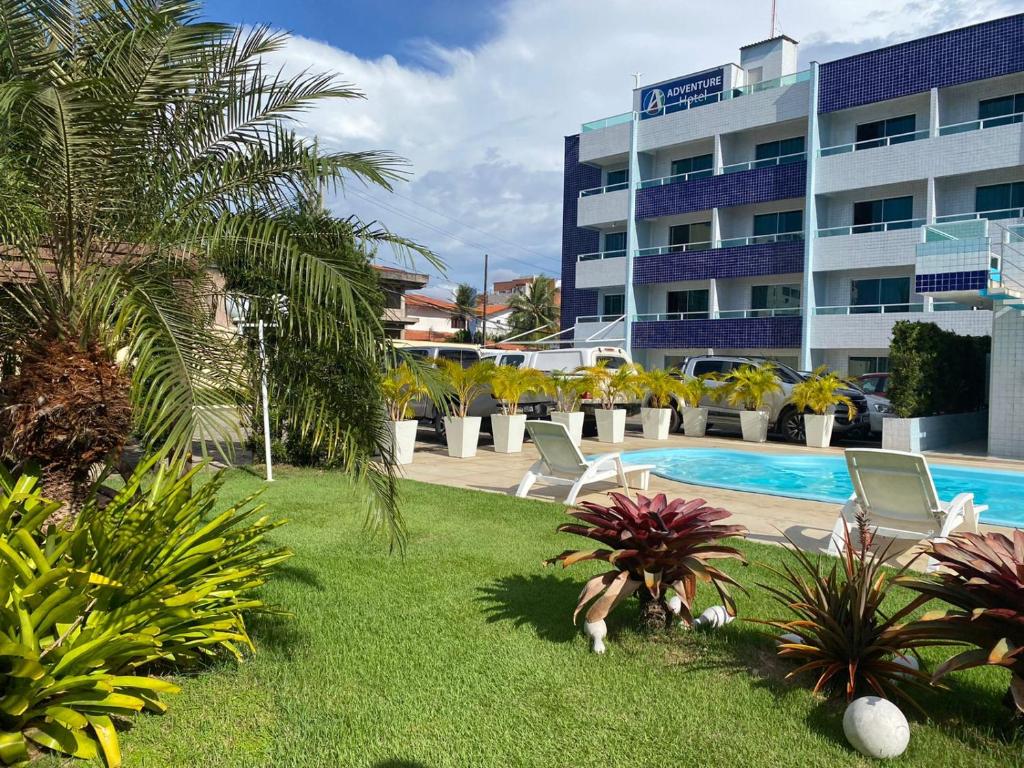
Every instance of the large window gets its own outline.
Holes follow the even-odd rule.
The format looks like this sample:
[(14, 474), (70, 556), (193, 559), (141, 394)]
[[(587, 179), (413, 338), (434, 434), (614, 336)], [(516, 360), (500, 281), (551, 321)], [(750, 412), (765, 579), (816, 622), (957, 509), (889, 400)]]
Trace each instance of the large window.
[[(848, 376), (855, 377), (870, 373), (886, 372), (889, 368), (889, 357), (874, 357), (850, 356), (848, 364)], [(865, 386), (864, 391), (869, 391)]]
[(614, 191), (627, 188), (628, 182), (628, 169), (620, 169), (618, 170), (611, 170), (607, 172), (605, 186), (607, 191)]
[(987, 214), (986, 218), (992, 219), (1011, 218), (1019, 215), (1019, 209), (1024, 208), (1024, 181), (977, 187), (976, 194), (975, 210)]
[(709, 291), (705, 289), (695, 289), (697, 290), (674, 291), (668, 292), (666, 312), (670, 314), (683, 313), (688, 314), (690, 319), (707, 319), (709, 306)]
[(882, 146), (888, 142), (893, 144), (913, 141), (914, 137), (906, 134), (913, 134), (916, 130), (916, 115), (907, 115), (899, 117), (859, 124), (856, 129), (856, 142), (855, 149), (859, 150)]
[(713, 158), (712, 154), (707, 154), (675, 160), (671, 163), (671, 176), (689, 174), (689, 178), (701, 178), (713, 175)]
[(883, 312), (906, 312), (910, 311), (909, 301), (910, 297), (910, 277), (896, 277), (894, 278), (878, 278), (855, 280), (851, 281), (851, 293), (850, 298), (851, 314), (874, 313)]
[(854, 206), (854, 225), (852, 229), (854, 233), (881, 231), (889, 229), (906, 229), (912, 227), (913, 207), (913, 196), (908, 196), (877, 200), (856, 202)]
[(752, 312), (752, 316), (769, 316), (775, 314), (799, 314), (801, 291), (800, 286), (795, 284), (779, 284), (777, 285), (757, 285), (751, 287), (751, 310), (765, 310), (761, 312)]
[(1024, 92), (980, 101), (978, 114), (979, 120), (984, 120), (986, 127), (996, 126), (1005, 124), (1021, 122), (1024, 116)]
[(605, 234), (605, 239), (604, 250), (607, 252), (613, 252), (625, 255), (626, 245), (626, 232), (618, 232), (616, 233), (609, 233)]
[(711, 222), (698, 222), (673, 226), (669, 229), (669, 242), (673, 250), (704, 250), (711, 247)]
[(755, 215), (753, 223), (754, 235), (754, 242), (770, 242), (802, 239), (803, 221), (803, 210), (790, 211)]
[(804, 136), (800, 136), (787, 139), (756, 144), (754, 168), (766, 165), (783, 164), (801, 161), (805, 150), (805, 140)]
[(606, 294), (603, 298), (603, 310), (602, 314), (608, 316), (620, 316), (624, 314), (624, 294)]

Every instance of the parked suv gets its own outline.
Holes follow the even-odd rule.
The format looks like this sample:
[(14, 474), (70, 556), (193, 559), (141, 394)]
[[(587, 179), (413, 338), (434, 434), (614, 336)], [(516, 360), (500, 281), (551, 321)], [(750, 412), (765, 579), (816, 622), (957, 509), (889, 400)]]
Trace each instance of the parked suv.
[[(807, 377), (783, 364), (772, 361), (782, 390), (767, 397), (764, 407), (769, 414), (769, 428), (789, 441), (801, 443), (805, 441), (803, 414), (792, 404), (791, 397), (793, 386)], [(723, 379), (729, 372), (744, 365), (759, 365), (767, 360), (763, 358), (703, 355), (686, 358), (680, 369), (680, 374), (687, 377), (696, 377), (712, 373)], [(867, 432), (869, 428), (869, 418), (867, 401), (863, 393), (853, 388), (842, 388), (841, 392), (853, 402), (858, 412), (851, 422), (846, 405), (837, 405), (834, 433)], [(720, 428), (739, 431), (739, 415), (741, 408), (707, 397), (701, 404), (708, 409), (708, 427)], [(724, 381), (710, 381), (710, 385), (715, 388), (723, 386)]]

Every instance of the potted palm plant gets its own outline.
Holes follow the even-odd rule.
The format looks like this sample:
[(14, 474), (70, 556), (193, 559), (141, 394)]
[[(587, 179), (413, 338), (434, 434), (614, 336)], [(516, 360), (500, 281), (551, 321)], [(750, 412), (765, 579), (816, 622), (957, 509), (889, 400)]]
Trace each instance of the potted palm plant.
[(438, 360), (447, 392), (446, 398), (450, 401), (450, 416), (444, 416), (445, 433), (449, 457), (468, 458), (476, 455), (482, 417), (469, 415), (469, 411), (474, 400), (487, 390), (495, 366), (489, 361), (479, 362), (465, 368), (457, 362), (446, 360)]
[(595, 411), (595, 416), (599, 442), (620, 443), (624, 441), (624, 434), (626, 411), (615, 408), (616, 404), (639, 392), (639, 377), (634, 366), (630, 364), (625, 364), (616, 369), (609, 368), (603, 361), (594, 365), (578, 369), (583, 375), (588, 390), (599, 400), (600, 408)]
[(557, 410), (550, 413), (551, 421), (565, 426), (572, 440), (577, 446), (581, 445), (584, 420), (585, 415), (580, 409), (580, 404), (587, 385), (586, 379), (577, 374), (573, 374), (562, 371), (556, 371), (551, 374), (550, 384), (557, 403)]
[(743, 440), (753, 442), (766, 442), (769, 422), (769, 413), (763, 409), (765, 400), (771, 395), (782, 391), (773, 363), (767, 361), (759, 365), (744, 365), (730, 371), (727, 375), (722, 397), (729, 405), (742, 407), (740, 419)]
[(705, 437), (708, 415), (708, 409), (700, 405), (706, 396), (714, 397), (717, 392), (708, 382), (714, 379), (713, 375), (707, 374), (702, 376), (689, 378), (682, 382), (680, 397), (683, 403), (682, 414), (684, 434), (689, 437)]
[(808, 377), (794, 386), (791, 393), (791, 400), (800, 411), (804, 411), (805, 439), (807, 447), (829, 447), (835, 419), (834, 409), (836, 405), (846, 405), (851, 421), (856, 417), (856, 407), (850, 398), (842, 392), (842, 388), (850, 384), (834, 372), (828, 371), (827, 366), (820, 366)]
[(403, 465), (412, 464), (418, 423), (415, 418), (410, 418), (410, 404), (413, 399), (427, 393), (427, 388), (407, 363), (403, 363), (388, 370), (381, 380), (381, 389), (388, 415), (387, 427), (389, 435), (389, 442), (386, 447), (391, 453), (396, 464)]
[(521, 453), (527, 416), (518, 412), (519, 401), (527, 392), (540, 393), (550, 391), (551, 385), (547, 376), (541, 371), (531, 368), (504, 365), (496, 367), (491, 374), (492, 396), (501, 403), (502, 413), (491, 415), (492, 432), (495, 451), (501, 453)]
[(642, 423), (644, 439), (667, 440), (672, 423), (673, 397), (681, 397), (684, 386), (683, 382), (669, 371), (662, 369), (644, 370), (637, 364), (640, 385), (646, 392), (648, 405), (641, 408)]

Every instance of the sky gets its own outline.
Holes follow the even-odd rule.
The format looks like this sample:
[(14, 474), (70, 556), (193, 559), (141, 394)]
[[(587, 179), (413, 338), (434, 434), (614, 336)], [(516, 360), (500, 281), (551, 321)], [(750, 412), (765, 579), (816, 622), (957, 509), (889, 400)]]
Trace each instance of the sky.
[[(335, 212), (378, 222), (431, 248), (447, 265), (441, 271), (420, 261), (413, 266), (431, 275), (429, 294), (447, 299), (459, 281), (483, 286), (483, 253), (490, 254), (490, 282), (538, 272), (560, 277), (563, 137), (579, 132), (580, 123), (629, 110), (633, 72), (642, 72), (641, 85), (738, 60), (738, 47), (769, 37), (771, 0), (733, 0), (727, 3), (697, 3), (690, 0), (364, 0), (208, 0), (204, 14), (211, 19), (245, 25), (266, 24), (294, 35), (269, 63), (291, 73), (304, 69), (335, 73), (361, 90), (366, 99), (327, 102), (305, 113), (297, 129), (335, 150), (385, 149), (404, 157), (406, 177), (391, 193), (354, 182), (327, 201)], [(777, 30), (800, 41), (800, 68), (904, 40), (1021, 11), (1021, 0), (777, 0)], [(393, 264), (396, 255), (382, 251), (380, 263)]]

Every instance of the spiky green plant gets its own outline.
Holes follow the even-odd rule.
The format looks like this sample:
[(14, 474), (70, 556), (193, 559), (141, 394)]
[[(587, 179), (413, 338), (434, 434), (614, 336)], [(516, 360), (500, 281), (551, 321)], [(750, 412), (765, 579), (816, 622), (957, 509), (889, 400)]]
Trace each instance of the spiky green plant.
[(478, 362), (466, 367), (454, 361), (441, 359), (438, 364), (446, 390), (445, 401), (441, 404), (456, 416), (462, 418), (467, 417), (473, 401), (485, 392), (489, 386), (496, 367), (492, 361), (487, 360)]
[(790, 397), (794, 405), (802, 412), (808, 411), (822, 416), (837, 405), (847, 406), (850, 422), (856, 418), (857, 410), (852, 400), (840, 390), (852, 384), (824, 365), (816, 369), (810, 376), (793, 386)]
[(755, 366), (747, 364), (734, 369), (727, 374), (720, 396), (726, 403), (752, 411), (760, 411), (768, 397), (783, 390), (775, 371), (775, 365), (769, 361)]
[(551, 391), (551, 380), (542, 372), (536, 369), (525, 367), (509, 366), (496, 366), (491, 372), (490, 381), (493, 397), (500, 402), (504, 415), (517, 415), (520, 400), (528, 393), (543, 394)]
[(714, 397), (719, 391), (717, 388), (710, 386), (709, 381), (717, 380), (714, 374), (707, 374), (697, 377), (687, 377), (682, 383), (679, 395), (685, 406), (693, 408), (699, 407), (704, 398), (709, 396)]
[(635, 365), (626, 363), (617, 368), (610, 368), (604, 359), (591, 366), (578, 367), (577, 372), (582, 374), (586, 388), (594, 398), (598, 399), (603, 409), (610, 410), (614, 408), (616, 404), (624, 401), (629, 397), (639, 395), (642, 390), (641, 383)]
[(404, 362), (389, 369), (382, 379), (381, 386), (387, 407), (389, 419), (393, 421), (398, 421), (408, 418), (411, 402), (418, 397), (428, 393), (428, 388), (408, 363)]
[(637, 374), (639, 378), (639, 385), (649, 397), (653, 408), (667, 408), (672, 406), (673, 397), (681, 397), (685, 387), (684, 383), (681, 379), (664, 369), (644, 369), (640, 364), (635, 364)]
[(587, 391), (588, 381), (581, 375), (558, 370), (551, 373), (550, 377), (552, 390), (557, 402), (557, 407), (560, 412), (570, 413), (578, 410), (583, 396)]

